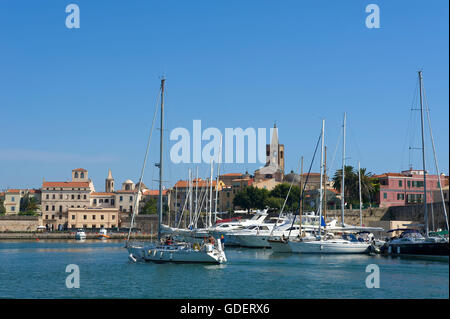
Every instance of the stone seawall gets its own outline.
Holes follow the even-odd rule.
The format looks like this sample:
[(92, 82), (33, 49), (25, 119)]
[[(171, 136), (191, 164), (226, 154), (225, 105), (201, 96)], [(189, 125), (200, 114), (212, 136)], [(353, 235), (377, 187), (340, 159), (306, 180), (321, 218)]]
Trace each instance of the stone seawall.
[(0, 232), (13, 231), (20, 231), (24, 232), (31, 231), (36, 231), (39, 224), (39, 216), (30, 216), (8, 215), (5, 216), (0, 216)]

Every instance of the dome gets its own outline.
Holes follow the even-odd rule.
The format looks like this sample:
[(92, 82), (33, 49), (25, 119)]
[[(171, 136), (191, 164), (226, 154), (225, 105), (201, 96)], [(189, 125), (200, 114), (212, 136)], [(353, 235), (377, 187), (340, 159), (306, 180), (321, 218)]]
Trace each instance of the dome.
[(129, 179), (128, 179), (123, 183), (127, 184), (131, 184), (129, 183), (134, 184), (134, 182)]

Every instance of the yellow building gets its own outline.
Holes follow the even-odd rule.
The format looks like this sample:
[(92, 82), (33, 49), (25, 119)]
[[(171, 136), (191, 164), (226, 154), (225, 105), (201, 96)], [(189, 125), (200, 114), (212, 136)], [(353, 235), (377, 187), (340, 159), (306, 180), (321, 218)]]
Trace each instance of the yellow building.
[(83, 228), (85, 229), (90, 228), (114, 228), (119, 227), (119, 213), (117, 208), (112, 208), (91, 207), (87, 208), (69, 208), (68, 213), (68, 227), (73, 229), (78, 228)]

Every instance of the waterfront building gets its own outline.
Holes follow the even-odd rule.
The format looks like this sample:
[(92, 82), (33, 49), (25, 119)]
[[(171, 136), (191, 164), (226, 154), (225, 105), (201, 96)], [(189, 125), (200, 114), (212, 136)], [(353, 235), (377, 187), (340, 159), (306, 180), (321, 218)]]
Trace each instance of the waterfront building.
[[(143, 192), (142, 197), (140, 201), (139, 210), (140, 211), (142, 210), (146, 202), (152, 199), (156, 201), (156, 207), (159, 207), (159, 190), (153, 190), (145, 189)], [(162, 190), (163, 200), (163, 207), (170, 207), (170, 195), (169, 195), (171, 190)]]
[(19, 214), (21, 207), (21, 203), (24, 197), (28, 196), (31, 198), (35, 198), (38, 204), (38, 212), (40, 211), (41, 193), (40, 189), (7, 189), (3, 194), (3, 204), (5, 208), (5, 214), (8, 215)]
[(81, 228), (88, 229), (113, 228), (120, 227), (119, 220), (119, 213), (117, 208), (91, 207), (84, 207), (82, 208), (69, 208), (68, 213), (68, 228), (73, 229)]
[(55, 182), (43, 181), (41, 191), (42, 223), (52, 229), (59, 229), (65, 225), (67, 225), (67, 215), (69, 208), (86, 208), (90, 206), (90, 194), (95, 191), (94, 185), (91, 179), (88, 178), (88, 171), (82, 168), (72, 169), (72, 177), (71, 181), (61, 182)]
[[(401, 206), (423, 203), (424, 189), (424, 171), (411, 169), (398, 173), (386, 173), (372, 176), (380, 181), (380, 189), (376, 196), (376, 200), (380, 207)], [(436, 190), (439, 190), (439, 176), (426, 173), (427, 202), (429, 203), (434, 202), (436, 196), (433, 195)], [(444, 182), (445, 178), (441, 178), (441, 181)]]
[[(175, 212), (181, 212), (186, 201), (189, 191), (189, 181), (183, 180), (179, 180), (174, 185), (169, 193), (170, 198), (168, 199), (170, 211)], [(197, 188), (197, 196), (199, 205), (202, 198), (210, 191), (210, 184), (209, 180), (204, 180), (200, 178), (192, 180), (192, 189), (193, 194), (192, 199), (193, 205), (195, 205), (195, 192)], [(212, 181), (213, 197), (213, 212), (215, 208), (215, 192), (217, 183), (216, 179)], [(218, 189), (219, 194), (225, 184), (219, 178)], [(210, 197), (206, 195), (203, 205), (203, 211), (205, 208), (205, 202), (208, 206)], [(220, 200), (218, 196), (218, 209), (220, 206)], [(188, 203), (185, 207), (186, 210), (188, 210)]]

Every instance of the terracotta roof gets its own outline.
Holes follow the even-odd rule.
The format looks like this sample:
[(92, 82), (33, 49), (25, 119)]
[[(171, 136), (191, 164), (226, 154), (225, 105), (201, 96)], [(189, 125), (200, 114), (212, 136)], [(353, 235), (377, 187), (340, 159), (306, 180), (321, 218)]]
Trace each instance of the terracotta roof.
[(320, 173), (308, 173), (310, 174), (306, 173), (303, 173), (302, 177), (303, 176), (309, 176), (307, 175), (312, 176), (320, 176)]
[(5, 192), (7, 193), (20, 193), (20, 190), (18, 189), (10, 189)]
[(137, 193), (137, 190), (117, 190), (116, 193)]
[[(180, 180), (172, 187), (176, 188), (174, 187), (181, 188), (185, 188), (189, 187), (189, 182), (187, 181)], [(207, 180), (201, 180), (196, 183), (193, 183), (193, 186), (202, 187), (206, 187), (210, 186)], [(216, 180), (213, 180), (213, 184), (212, 182), (213, 188), (216, 184)]]
[(74, 169), (71, 171), (88, 171), (86, 169), (80, 168), (76, 168), (78, 169)]
[(28, 190), (28, 192), (33, 194), (36, 193), (41, 193), (41, 190), (39, 189), (32, 189)]
[(43, 182), (42, 187), (50, 187), (71, 188), (89, 187), (89, 182)]
[(409, 176), (401, 173), (383, 173), (385, 174), (378, 175), (374, 175), (371, 177), (378, 178), (391, 176), (394, 177), (407, 177)]
[[(145, 190), (143, 193), (144, 195), (149, 196), (158, 196), (159, 194), (159, 190)], [(163, 196), (167, 195), (167, 190), (163, 190)]]
[(231, 176), (229, 177), (236, 176), (241, 176), (245, 174), (239, 173), (226, 173), (228, 174), (223, 174), (219, 176)]
[(94, 196), (112, 196), (116, 195), (114, 193), (100, 192), (93, 192), (89, 195)]

